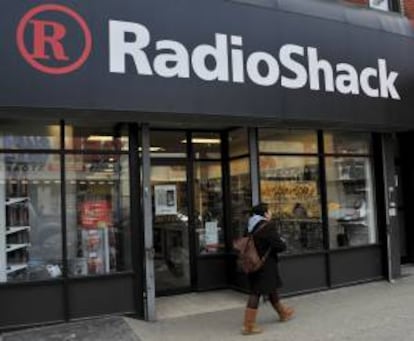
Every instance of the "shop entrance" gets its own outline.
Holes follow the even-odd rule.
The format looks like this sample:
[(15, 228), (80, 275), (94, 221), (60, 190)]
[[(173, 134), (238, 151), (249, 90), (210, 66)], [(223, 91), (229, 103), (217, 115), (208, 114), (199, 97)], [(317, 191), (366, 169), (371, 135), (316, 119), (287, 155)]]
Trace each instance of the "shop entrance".
[(222, 134), (210, 132), (178, 131), (159, 131), (155, 130), (150, 132), (151, 148), (151, 187), (153, 195), (152, 202), (155, 288), (156, 295), (172, 294), (207, 288), (212, 285), (210, 278), (212, 269), (216, 274), (215, 279), (226, 278), (221, 273), (226, 271), (225, 256), (223, 186), (221, 148)]
[(157, 162), (151, 166), (151, 185), (154, 196), (153, 205), (153, 225), (154, 247), (155, 251), (154, 260), (155, 281), (156, 291), (161, 292), (184, 289), (191, 288), (190, 266), (189, 233), (189, 223), (188, 214), (189, 210), (187, 197), (188, 195), (188, 181), (186, 165), (181, 163), (163, 163)]

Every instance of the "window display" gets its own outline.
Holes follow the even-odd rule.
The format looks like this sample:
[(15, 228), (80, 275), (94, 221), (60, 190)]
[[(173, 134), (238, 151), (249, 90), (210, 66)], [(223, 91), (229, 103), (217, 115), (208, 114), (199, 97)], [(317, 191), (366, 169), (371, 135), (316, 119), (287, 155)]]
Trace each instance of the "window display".
[(319, 186), (318, 158), (314, 157), (304, 157), (260, 156), (260, 175), (261, 201), (268, 203), (274, 219), (277, 219), (280, 223), (280, 234), (286, 240), (288, 253), (295, 253), (307, 251), (316, 250), (323, 248), (323, 240)]
[(177, 163), (169, 165), (153, 165), (151, 168), (151, 179), (153, 198), (153, 222), (154, 258), (155, 284), (157, 291), (176, 288), (184, 288), (190, 286), (190, 264), (189, 241), (189, 217), (187, 176), (186, 167)]
[(375, 217), (375, 210), (373, 180), (373, 175), (371, 167), (371, 139), (369, 134), (352, 132), (324, 132), (324, 140), (325, 152), (334, 155), (325, 157), (326, 169), (328, 211), (328, 221), (330, 238), (329, 245), (333, 248), (373, 244), (377, 242), (377, 231)]
[(259, 153), (284, 153), (307, 154), (316, 153), (318, 149), (317, 138), (316, 131), (298, 130), (293, 130), (287, 129), (283, 130), (267, 128), (259, 129)]
[(67, 205), (67, 227), (69, 274), (73, 276), (96, 275), (122, 271), (130, 269), (129, 202), (128, 157), (123, 155), (94, 155), (79, 155), (67, 156), (66, 161), (67, 174), (66, 179)]
[(243, 235), (246, 229), (250, 211), (252, 204), (251, 182), (250, 177), (249, 159), (246, 158), (231, 160), (230, 163), (230, 187), (231, 209), (231, 219), (233, 239), (237, 239)]
[(330, 231), (330, 247), (332, 248), (363, 245), (376, 243), (377, 239), (375, 223), (374, 204), (370, 159), (361, 157), (326, 157), (327, 190), (329, 227)]
[(223, 208), (222, 171), (220, 162), (198, 162), (195, 168), (195, 198), (196, 228), (198, 239), (198, 247), (200, 254), (207, 254), (219, 252), (224, 250)]
[(114, 124), (106, 122), (95, 122), (90, 126), (82, 124), (65, 125), (65, 148), (69, 150), (113, 150), (115, 151), (128, 150), (128, 143), (129, 141), (126, 126), (118, 123)]
[(370, 137), (369, 133), (351, 132), (345, 132), (338, 131), (334, 132), (324, 132), (324, 147), (325, 153), (330, 154), (348, 154), (369, 155), (371, 152)]
[(0, 219), (0, 282), (36, 280), (60, 277), (62, 273), (61, 262), (61, 235), (60, 212), (60, 171), (58, 155), (36, 154), (5, 154), (0, 157), (0, 204), (3, 209)]

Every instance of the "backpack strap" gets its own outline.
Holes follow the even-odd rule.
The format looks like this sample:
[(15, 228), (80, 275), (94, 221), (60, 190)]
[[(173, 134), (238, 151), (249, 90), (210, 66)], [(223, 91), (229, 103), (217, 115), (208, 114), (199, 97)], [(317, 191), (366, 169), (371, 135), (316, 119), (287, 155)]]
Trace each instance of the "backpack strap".
[[(264, 220), (262, 220), (254, 227), (251, 233), (248, 234), (254, 243), (253, 235), (259, 231), (268, 224), (268, 221)], [(265, 254), (261, 258), (262, 263), (264, 263), (269, 255), (271, 251), (271, 247), (269, 247)]]
[(251, 232), (247, 233), (250, 235), (253, 235), (259, 231), (265, 226), (266, 226), (268, 222), (265, 220), (260, 220), (262, 221), (258, 222)]

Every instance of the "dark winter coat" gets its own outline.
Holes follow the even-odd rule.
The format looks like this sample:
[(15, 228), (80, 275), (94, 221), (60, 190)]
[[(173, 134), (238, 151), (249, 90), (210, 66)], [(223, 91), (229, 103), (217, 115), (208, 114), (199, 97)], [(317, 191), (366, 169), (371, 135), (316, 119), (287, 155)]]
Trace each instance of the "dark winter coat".
[[(286, 245), (280, 237), (279, 233), (277, 231), (277, 226), (275, 222), (271, 221), (261, 221), (253, 228), (253, 237), (257, 251), (261, 257), (265, 255), (267, 251), (271, 248), (270, 253), (261, 269), (256, 272), (249, 274), (248, 276), (251, 292), (257, 294), (263, 294), (263, 295), (271, 293), (282, 286), (282, 281), (279, 274), (278, 263), (278, 253), (282, 252), (286, 250)], [(260, 226), (264, 226), (263, 227), (259, 229)]]

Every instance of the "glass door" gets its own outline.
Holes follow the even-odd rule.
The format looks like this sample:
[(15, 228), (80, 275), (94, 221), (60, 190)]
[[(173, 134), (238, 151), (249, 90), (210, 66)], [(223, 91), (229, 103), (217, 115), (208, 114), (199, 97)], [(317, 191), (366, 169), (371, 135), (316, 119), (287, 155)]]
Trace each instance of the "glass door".
[(191, 284), (190, 267), (189, 232), (188, 186), (186, 164), (180, 163), (178, 160), (167, 164), (161, 164), (153, 163), (151, 170), (151, 182), (153, 197), (153, 229), (155, 256), (154, 260), (155, 282), (156, 292), (160, 292), (171, 291), (190, 288)]

